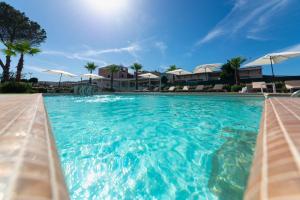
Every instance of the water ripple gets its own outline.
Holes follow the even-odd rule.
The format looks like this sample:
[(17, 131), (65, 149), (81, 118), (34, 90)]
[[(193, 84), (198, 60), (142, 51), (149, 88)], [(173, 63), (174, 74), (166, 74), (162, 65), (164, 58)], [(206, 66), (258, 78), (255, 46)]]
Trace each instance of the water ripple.
[(263, 99), (255, 98), (184, 96), (119, 95), (98, 95), (90, 97), (75, 97), (68, 96), (46, 97), (45, 101), (52, 125), (63, 168), (72, 199), (241, 199), (244, 191), (257, 133)]

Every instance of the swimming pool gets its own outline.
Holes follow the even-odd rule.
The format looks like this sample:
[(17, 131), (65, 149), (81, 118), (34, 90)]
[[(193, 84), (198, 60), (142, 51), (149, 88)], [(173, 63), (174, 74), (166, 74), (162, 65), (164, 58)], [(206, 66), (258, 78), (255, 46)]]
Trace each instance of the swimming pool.
[(162, 95), (98, 95), (88, 97), (66, 96), (49, 96), (44, 98), (50, 119), (66, 180), (72, 199), (213, 199), (242, 199), (251, 163), (262, 110), (263, 99), (254, 97), (242, 97)]

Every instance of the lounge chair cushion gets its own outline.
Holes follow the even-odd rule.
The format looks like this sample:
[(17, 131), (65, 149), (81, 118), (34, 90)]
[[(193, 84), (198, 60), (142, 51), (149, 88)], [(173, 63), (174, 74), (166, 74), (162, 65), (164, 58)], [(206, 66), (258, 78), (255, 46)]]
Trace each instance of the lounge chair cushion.
[(214, 84), (213, 90), (223, 90), (224, 85), (222, 84), (216, 84), (215, 86)]
[(285, 85), (287, 89), (300, 89), (300, 80), (293, 80), (289, 81), (285, 81)]
[(184, 86), (182, 90), (184, 91), (188, 91), (189, 89), (189, 87), (188, 86)]
[(266, 89), (267, 87), (266, 88), (266, 83), (264, 82), (252, 82), (252, 88), (255, 89)]
[(169, 91), (174, 91), (175, 90), (175, 86), (171, 86), (168, 90)]
[(198, 86), (194, 89), (197, 91), (205, 90), (204, 89), (204, 85), (196, 85)]

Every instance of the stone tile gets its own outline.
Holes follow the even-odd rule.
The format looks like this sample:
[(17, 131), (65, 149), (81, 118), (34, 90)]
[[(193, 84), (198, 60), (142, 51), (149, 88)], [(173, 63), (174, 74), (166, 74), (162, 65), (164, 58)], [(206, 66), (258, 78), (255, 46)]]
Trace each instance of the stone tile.
[(41, 94), (33, 94), (31, 95), (0, 95), (0, 158), (0, 199), (69, 199), (68, 192), (61, 169), (59, 160), (54, 143), (46, 112)]
[[(260, 153), (256, 153), (254, 158), (246, 192), (245, 193), (244, 199), (248, 200), (265, 199), (287, 200), (300, 199), (300, 160), (299, 156), (300, 148), (300, 98), (270, 98), (265, 101), (265, 106), (260, 128), (260, 131), (257, 143), (256, 150), (263, 151)], [(263, 158), (265, 158), (266, 163), (262, 162)], [(266, 142), (262, 141), (266, 138)]]

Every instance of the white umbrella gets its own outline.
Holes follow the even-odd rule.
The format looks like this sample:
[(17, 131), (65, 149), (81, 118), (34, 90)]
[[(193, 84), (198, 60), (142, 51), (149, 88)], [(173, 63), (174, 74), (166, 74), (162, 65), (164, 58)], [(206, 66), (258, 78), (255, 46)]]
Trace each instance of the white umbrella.
[(62, 76), (64, 75), (65, 76), (72, 77), (76, 77), (76, 75), (62, 70), (44, 70), (46, 71), (42, 71), (50, 74), (59, 74), (60, 76), (59, 83), (59, 87), (60, 85)]
[(158, 79), (160, 77), (151, 73), (146, 73), (144, 74), (139, 75), (140, 77), (147, 78), (149, 79), (149, 89), (150, 87), (150, 83), (151, 85), (150, 79)]
[(193, 72), (196, 73), (205, 73), (206, 77), (206, 80), (208, 80), (207, 72), (212, 72), (218, 68), (223, 64), (221, 63), (215, 63), (211, 64), (203, 64), (196, 67)]
[(102, 76), (96, 75), (98, 74), (81, 74), (83, 75), (79, 75), (84, 78), (97, 79), (101, 79), (105, 78)]
[(192, 73), (182, 69), (178, 69), (174, 70), (165, 72), (168, 74), (173, 74), (173, 82), (175, 82), (175, 78), (174, 75), (187, 75), (192, 74)]
[(175, 69), (177, 70), (168, 71), (165, 73), (176, 75), (185, 75), (192, 74), (192, 73), (182, 69)]
[(268, 54), (257, 59), (245, 65), (244, 66), (244, 67), (255, 66), (267, 65), (270, 64), (271, 66), (273, 81), (273, 92), (276, 92), (276, 90), (274, 82), (274, 75), (273, 64), (276, 64), (284, 61), (291, 58), (298, 57), (300, 56), (300, 51), (296, 51), (294, 52), (288, 52), (272, 53)]
[(88, 78), (89, 80), (90, 85), (92, 83), (92, 79), (101, 79), (105, 78), (102, 76), (96, 75), (98, 74), (94, 74), (88, 73), (90, 74), (83, 74), (79, 76), (81, 76), (81, 80), (82, 82), (82, 78)]

